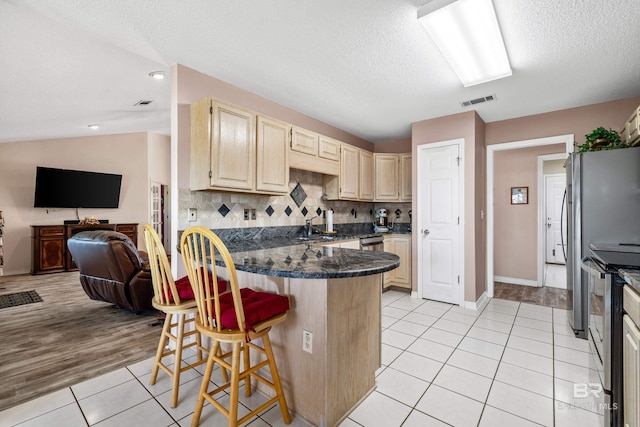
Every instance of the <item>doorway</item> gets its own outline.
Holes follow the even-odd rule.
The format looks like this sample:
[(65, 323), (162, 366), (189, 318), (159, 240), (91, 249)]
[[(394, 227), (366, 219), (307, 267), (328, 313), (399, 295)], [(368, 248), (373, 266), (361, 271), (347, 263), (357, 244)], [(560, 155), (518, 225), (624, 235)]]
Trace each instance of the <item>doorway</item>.
[[(494, 154), (499, 151), (533, 147), (548, 145), (561, 144), (565, 145), (565, 153), (556, 154), (555, 156), (565, 156), (573, 150), (574, 142), (574, 135), (571, 134), (557, 136), (489, 145), (487, 147), (487, 263), (486, 267), (487, 277), (487, 294), (490, 298), (494, 296), (494, 264), (495, 260), (494, 253), (495, 228), (494, 223), (494, 185), (495, 181), (494, 170)], [(540, 213), (540, 206), (545, 203), (540, 200), (542, 192), (538, 191), (538, 247), (536, 264), (538, 265), (537, 277), (535, 282), (538, 287), (542, 285), (544, 277), (544, 243), (541, 236), (543, 235), (541, 218), (544, 218), (544, 212)], [(541, 175), (539, 172), (538, 177), (538, 188), (542, 188), (544, 184), (540, 184)], [(539, 166), (540, 171), (542, 166)]]
[(564, 168), (567, 154), (563, 153), (544, 155), (538, 157), (538, 183), (541, 190), (539, 197), (538, 232), (539, 258), (538, 275), (541, 279), (538, 286), (545, 286), (562, 289), (566, 289), (566, 269), (565, 265), (566, 243), (566, 211), (563, 212), (563, 203), (566, 184), (566, 172)]
[(463, 235), (462, 230), (463, 194), (463, 165), (464, 139), (458, 139), (418, 146), (417, 171), (418, 237), (418, 297), (461, 305), (464, 296), (463, 259)]

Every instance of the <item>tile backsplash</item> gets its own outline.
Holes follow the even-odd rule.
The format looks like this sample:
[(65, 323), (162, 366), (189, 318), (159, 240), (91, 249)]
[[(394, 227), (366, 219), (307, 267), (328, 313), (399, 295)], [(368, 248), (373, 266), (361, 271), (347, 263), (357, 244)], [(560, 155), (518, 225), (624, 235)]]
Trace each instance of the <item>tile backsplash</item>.
[[(201, 225), (212, 229), (250, 227), (264, 227), (304, 225), (306, 219), (319, 216), (313, 220), (314, 225), (324, 224), (323, 211), (329, 208), (334, 209), (334, 224), (373, 222), (373, 210), (377, 207), (387, 207), (391, 218), (396, 210), (400, 212), (396, 222), (409, 222), (408, 212), (411, 208), (411, 203), (373, 203), (323, 200), (323, 176), (319, 173), (290, 169), (289, 195), (274, 196), (207, 191), (192, 191), (185, 189), (179, 190), (178, 224), (181, 230), (193, 225)], [(244, 209), (256, 209), (256, 220), (244, 220)], [(197, 209), (197, 220), (188, 222), (188, 211), (191, 207)], [(290, 193), (300, 202), (301, 189), (306, 194), (299, 206)]]

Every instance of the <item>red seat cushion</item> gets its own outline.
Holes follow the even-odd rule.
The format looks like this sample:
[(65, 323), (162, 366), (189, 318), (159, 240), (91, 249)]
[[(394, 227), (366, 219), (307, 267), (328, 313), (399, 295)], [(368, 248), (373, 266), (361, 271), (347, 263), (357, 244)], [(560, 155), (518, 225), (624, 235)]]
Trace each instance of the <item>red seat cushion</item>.
[[(286, 312), (289, 308), (289, 299), (284, 296), (271, 293), (254, 291), (248, 288), (242, 288), (240, 290), (245, 317), (245, 328), (252, 329), (255, 324), (265, 321), (272, 317)], [(233, 301), (232, 292), (220, 296), (221, 317), (220, 318), (221, 325), (226, 328), (233, 329), (239, 329), (237, 322)]]
[[(195, 296), (189, 280), (188, 276), (185, 276), (175, 281), (175, 283), (178, 293), (179, 298), (183, 301), (186, 300), (193, 300)], [(217, 281), (218, 289), (219, 293), (223, 293), (227, 291), (228, 281), (223, 280), (218, 278)], [(209, 283), (213, 284), (213, 279), (210, 273), (209, 276)], [(173, 298), (172, 295), (169, 295), (170, 302), (173, 302)], [(213, 288), (212, 291), (213, 294)]]

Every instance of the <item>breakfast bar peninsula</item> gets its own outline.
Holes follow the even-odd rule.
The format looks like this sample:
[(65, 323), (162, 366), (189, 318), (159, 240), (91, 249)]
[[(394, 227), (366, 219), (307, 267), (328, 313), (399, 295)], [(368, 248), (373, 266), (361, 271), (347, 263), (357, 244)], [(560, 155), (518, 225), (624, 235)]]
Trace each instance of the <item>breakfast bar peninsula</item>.
[[(399, 257), (390, 253), (336, 248), (309, 243), (281, 246), (271, 240), (265, 249), (254, 243), (228, 244), (241, 286), (288, 296), (291, 308), (285, 322), (272, 329), (270, 335), (281, 379), (289, 407), (298, 415), (317, 426), (334, 426), (343, 420), (375, 387), (375, 371), (381, 366), (381, 301), (382, 273), (397, 268), (400, 263)], [(224, 276), (225, 270), (218, 267), (218, 274)]]

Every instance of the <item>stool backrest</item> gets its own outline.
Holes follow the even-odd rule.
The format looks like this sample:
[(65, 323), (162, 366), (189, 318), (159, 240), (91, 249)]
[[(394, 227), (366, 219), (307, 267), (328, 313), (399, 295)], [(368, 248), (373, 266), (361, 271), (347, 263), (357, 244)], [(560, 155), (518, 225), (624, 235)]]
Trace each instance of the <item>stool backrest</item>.
[(213, 231), (201, 226), (188, 227), (183, 233), (180, 242), (181, 251), (185, 267), (192, 285), (198, 309), (199, 321), (203, 326), (219, 332), (224, 329), (220, 321), (216, 321), (216, 313), (221, 313), (220, 293), (218, 287), (212, 284), (217, 284), (217, 267), (214, 259), (217, 254), (227, 271), (229, 285), (232, 295), (236, 319), (240, 331), (246, 331), (244, 310), (235, 267), (231, 255), (222, 241)]
[(144, 238), (149, 257), (149, 263), (151, 271), (154, 294), (156, 302), (164, 305), (175, 304), (179, 305), (181, 302), (173, 277), (169, 261), (166, 252), (158, 234), (151, 225), (145, 223), (143, 231)]

